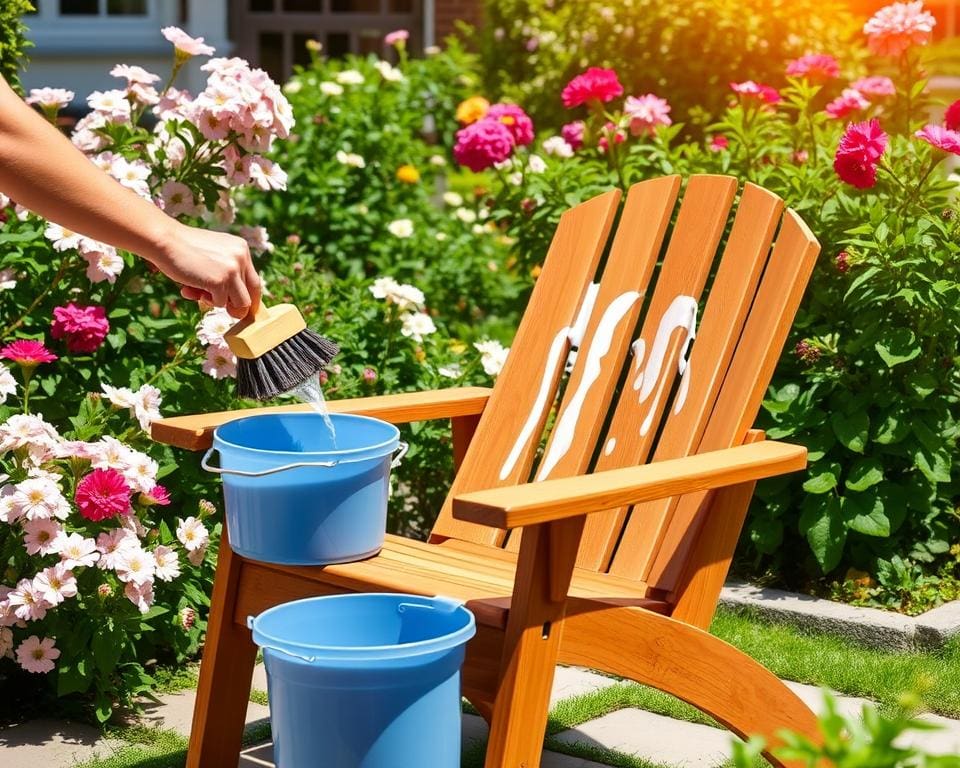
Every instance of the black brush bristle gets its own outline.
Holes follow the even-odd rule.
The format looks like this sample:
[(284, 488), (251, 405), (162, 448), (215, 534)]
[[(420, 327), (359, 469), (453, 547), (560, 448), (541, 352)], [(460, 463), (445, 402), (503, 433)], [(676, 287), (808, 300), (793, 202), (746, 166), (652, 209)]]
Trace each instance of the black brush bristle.
[(262, 400), (268, 400), (296, 388), (319, 373), (335, 356), (339, 351), (338, 345), (306, 328), (257, 359), (239, 359), (237, 366), (237, 392), (240, 397)]

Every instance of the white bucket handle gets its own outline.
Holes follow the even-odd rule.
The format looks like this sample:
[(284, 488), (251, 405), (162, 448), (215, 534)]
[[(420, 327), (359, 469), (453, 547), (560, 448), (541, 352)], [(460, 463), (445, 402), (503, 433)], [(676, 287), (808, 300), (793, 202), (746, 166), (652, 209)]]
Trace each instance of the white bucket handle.
[[(314, 462), (297, 462), (260, 471), (252, 471), (229, 469), (211, 465), (209, 462), (216, 447), (212, 447), (204, 454), (201, 464), (203, 469), (212, 473), (224, 475), (233, 475), (247, 477), (262, 477), (297, 468), (311, 467), (332, 468), (342, 464), (358, 463), (372, 460), (370, 456), (359, 458)], [(410, 448), (408, 443), (401, 441), (398, 444), (397, 453), (391, 461), (391, 469), (397, 468)]]

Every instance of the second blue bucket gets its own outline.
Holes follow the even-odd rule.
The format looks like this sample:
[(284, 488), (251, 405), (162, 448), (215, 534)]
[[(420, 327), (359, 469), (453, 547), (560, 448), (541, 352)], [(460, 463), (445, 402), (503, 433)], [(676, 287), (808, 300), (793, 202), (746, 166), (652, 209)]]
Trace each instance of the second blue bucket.
[[(322, 565), (353, 561), (370, 556), (382, 549), (385, 533), (390, 470), (397, 460), (392, 455), (402, 446), (396, 426), (373, 418), (344, 414), (330, 414), (336, 440), (319, 413), (260, 414), (229, 422), (215, 429), (213, 446), (202, 461), (204, 469), (222, 474), (229, 542), (234, 551), (252, 560), (291, 565)], [(220, 454), (220, 467), (208, 463), (214, 450)]]

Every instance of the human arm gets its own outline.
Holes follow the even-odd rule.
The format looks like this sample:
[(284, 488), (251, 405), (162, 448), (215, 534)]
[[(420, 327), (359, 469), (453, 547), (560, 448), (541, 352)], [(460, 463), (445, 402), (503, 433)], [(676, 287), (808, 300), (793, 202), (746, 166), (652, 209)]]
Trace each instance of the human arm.
[(229, 234), (196, 228), (180, 223), (99, 169), (50, 123), (23, 102), (0, 77), (0, 191), (27, 208), (71, 230), (141, 256), (182, 286), (182, 294), (189, 299), (209, 298), (214, 305), (227, 307), (232, 316), (243, 317), (260, 303), (260, 282), (245, 240)]

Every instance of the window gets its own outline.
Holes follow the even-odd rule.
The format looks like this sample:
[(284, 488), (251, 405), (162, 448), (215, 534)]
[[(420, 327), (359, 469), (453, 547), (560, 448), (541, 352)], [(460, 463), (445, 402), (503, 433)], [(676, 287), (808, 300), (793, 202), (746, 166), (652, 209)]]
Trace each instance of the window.
[(159, 33), (160, 27), (179, 24), (184, 5), (177, 0), (40, 0), (36, 1), (37, 12), (29, 20), (30, 39), (36, 44), (34, 55), (38, 59), (46, 55), (93, 55), (97, 53), (112, 56), (134, 53), (147, 56), (167, 54), (169, 46)]
[(143, 16), (147, 15), (147, 0), (59, 0), (59, 15), (64, 16)]

